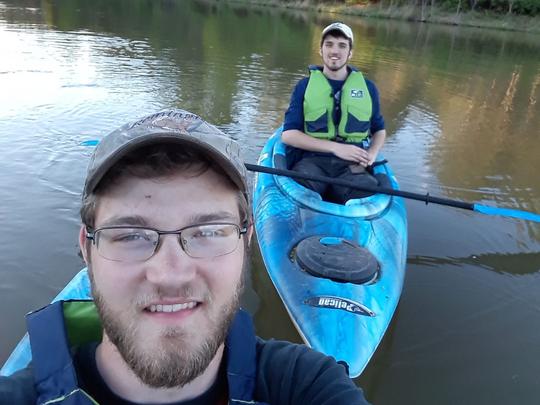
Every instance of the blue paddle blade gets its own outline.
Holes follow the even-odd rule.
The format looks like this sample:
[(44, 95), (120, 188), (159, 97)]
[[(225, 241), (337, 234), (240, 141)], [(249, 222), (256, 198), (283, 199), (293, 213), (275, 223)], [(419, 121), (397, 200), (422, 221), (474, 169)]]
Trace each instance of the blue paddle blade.
[(89, 140), (81, 142), (80, 146), (97, 146), (99, 142), (99, 140)]
[(494, 207), (478, 204), (474, 204), (473, 208), (474, 211), (489, 215), (495, 215), (511, 217), (519, 219), (531, 221), (540, 222), (540, 215), (535, 213), (525, 211), (510, 209), (500, 208)]

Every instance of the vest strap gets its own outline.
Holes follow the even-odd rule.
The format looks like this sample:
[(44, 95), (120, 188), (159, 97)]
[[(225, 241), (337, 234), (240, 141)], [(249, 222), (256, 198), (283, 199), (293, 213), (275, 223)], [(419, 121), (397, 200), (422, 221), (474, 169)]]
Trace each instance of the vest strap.
[(227, 371), (229, 394), (231, 402), (238, 401), (238, 403), (252, 403), (255, 390), (257, 368), (256, 359), (256, 342), (254, 328), (250, 316), (242, 310), (239, 310), (232, 321), (225, 344), (227, 352)]
[(58, 301), (43, 308), (27, 315), (27, 327), (30, 338), (34, 378), (38, 395), (38, 403), (44, 403), (62, 397), (69, 397), (79, 388), (69, 349), (69, 344), (65, 330), (62, 301)]

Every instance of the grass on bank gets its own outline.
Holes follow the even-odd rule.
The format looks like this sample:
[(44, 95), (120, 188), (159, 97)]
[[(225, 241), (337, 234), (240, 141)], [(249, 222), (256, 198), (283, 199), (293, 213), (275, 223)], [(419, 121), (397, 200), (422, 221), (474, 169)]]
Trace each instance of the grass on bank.
[(458, 13), (454, 12), (450, 12), (437, 7), (432, 8), (428, 5), (424, 9), (410, 5), (387, 7), (382, 7), (375, 5), (364, 6), (340, 7), (330, 11), (346, 14), (359, 15), (368, 17), (387, 18), (447, 24), (500, 29), (507, 30), (523, 31), (540, 33), (540, 17), (534, 17), (510, 14), (501, 14), (490, 12), (467, 11)]
[(348, 4), (341, 2), (302, 0), (287, 1), (283, 0), (232, 0), (232, 2), (248, 3), (268, 6), (307, 10), (315, 10), (319, 12), (326, 12), (349, 15), (354, 15), (377, 18), (383, 18), (454, 25), (488, 28), (503, 30), (521, 31), (533, 33), (540, 33), (540, 16), (530, 16), (510, 14), (502, 14), (491, 11), (464, 11), (459, 13), (436, 6), (432, 7), (427, 3), (424, 7), (412, 5), (390, 5), (381, 3), (375, 4)]

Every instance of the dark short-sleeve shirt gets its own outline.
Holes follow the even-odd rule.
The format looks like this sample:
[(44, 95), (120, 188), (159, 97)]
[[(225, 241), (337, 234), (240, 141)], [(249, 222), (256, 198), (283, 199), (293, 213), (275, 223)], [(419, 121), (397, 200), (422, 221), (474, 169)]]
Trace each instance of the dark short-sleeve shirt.
[(298, 405), (316, 404), (321, 405), (369, 405), (364, 396), (362, 390), (355, 385), (352, 380), (348, 378), (345, 367), (333, 358), (311, 349), (304, 345), (292, 344), (288, 342), (272, 340), (264, 341), (258, 338), (257, 346), (258, 364), (256, 391), (255, 398), (271, 404)]
[[(254, 400), (270, 404), (291, 405), (369, 405), (360, 389), (347, 376), (345, 368), (331, 357), (310, 349), (304, 345), (292, 344), (288, 342), (271, 340), (267, 341), (257, 338), (256, 350), (257, 362), (257, 370)], [(75, 359), (79, 382), (89, 393), (105, 403), (132, 404), (115, 395), (106, 385), (99, 373), (95, 361), (96, 344), (90, 344), (79, 349), (76, 354)], [(28, 367), (9, 377), (0, 377), (0, 404), (32, 405), (36, 403), (36, 396), (32, 368)], [(219, 404), (227, 391), (225, 370), (222, 366), (217, 380), (208, 390), (200, 396), (191, 400), (177, 403), (178, 405)]]

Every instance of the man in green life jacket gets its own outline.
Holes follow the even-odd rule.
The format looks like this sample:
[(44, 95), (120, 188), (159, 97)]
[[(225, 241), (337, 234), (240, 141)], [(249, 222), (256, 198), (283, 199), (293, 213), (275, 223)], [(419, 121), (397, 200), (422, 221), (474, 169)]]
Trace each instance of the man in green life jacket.
[[(352, 55), (353, 33), (350, 27), (337, 21), (323, 29), (320, 45), (320, 54), (322, 58), (323, 66), (309, 66), (310, 77), (299, 80), (293, 92), (289, 107), (285, 115), (282, 137), (283, 142), (302, 151), (300, 159), (295, 162), (291, 169), (305, 173), (333, 177), (351, 181), (359, 185), (378, 186), (380, 182), (366, 171), (374, 162), (385, 141), (386, 134), (383, 117), (380, 112), (379, 95), (374, 83), (364, 78), (361, 72), (347, 64)], [(334, 202), (343, 203), (351, 199), (364, 197), (366, 193), (359, 190), (308, 180), (298, 180), (301, 184), (319, 193), (324, 198)]]

